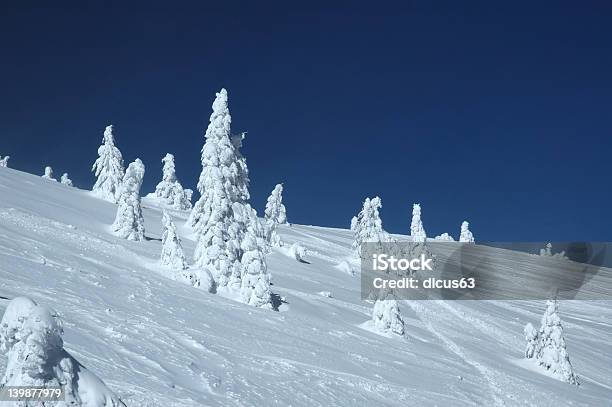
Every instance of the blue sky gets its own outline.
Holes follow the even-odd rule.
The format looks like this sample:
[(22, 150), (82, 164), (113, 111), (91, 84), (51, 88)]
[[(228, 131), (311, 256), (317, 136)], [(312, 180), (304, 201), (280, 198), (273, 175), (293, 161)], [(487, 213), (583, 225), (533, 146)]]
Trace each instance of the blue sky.
[(612, 73), (612, 6), (603, 2), (423, 2), (346, 4), (337, 5), (229, 2), (212, 6), (204, 2), (124, 6), (118, 3), (39, 6), (4, 5), (0, 21), (2, 97), (0, 101), (0, 155), (11, 155), (11, 167), (39, 174), (50, 164), (59, 175), (67, 170), (78, 186), (90, 188), (94, 181), (90, 170), (106, 124), (115, 124), (117, 141), (127, 163), (139, 156), (148, 168), (143, 193), (151, 192), (161, 176), (161, 159), (167, 151), (176, 155), (178, 176), (186, 187), (195, 187), (200, 170), (199, 152), (216, 90), (228, 88), (234, 131), (249, 131), (244, 150), (251, 173), (252, 202), (260, 212), (273, 185), (283, 181), (289, 220), (296, 223), (346, 227), (366, 196), (381, 196), (383, 224), (391, 232), (408, 233), (412, 202), (422, 203), (424, 224), (430, 236), (446, 232), (457, 236), (461, 220), (468, 219), (478, 240), (612, 240), (611, 187)]

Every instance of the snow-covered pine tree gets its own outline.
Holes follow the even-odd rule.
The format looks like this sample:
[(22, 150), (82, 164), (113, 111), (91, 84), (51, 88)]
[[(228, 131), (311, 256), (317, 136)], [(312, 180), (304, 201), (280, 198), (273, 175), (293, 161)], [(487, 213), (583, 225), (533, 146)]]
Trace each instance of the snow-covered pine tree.
[(283, 245), (277, 232), (277, 225), (287, 223), (286, 211), (285, 207), (282, 203), (282, 194), (283, 188), (282, 184), (277, 184), (268, 198), (265, 210), (266, 234), (266, 240), (269, 245), (277, 247)]
[(436, 236), (434, 239), (438, 241), (453, 242), (455, 241), (453, 237), (447, 233), (443, 233), (443, 234)]
[(60, 178), (61, 184), (63, 184), (71, 187), (74, 186), (72, 180), (69, 178), (68, 173), (64, 173)]
[(361, 254), (361, 245), (365, 243), (372, 243), (387, 242), (391, 241), (389, 234), (383, 230), (382, 223), (379, 214), (379, 210), (382, 206), (381, 201), (379, 197), (375, 197), (371, 199), (367, 197), (364, 202), (363, 207), (357, 216), (352, 218), (351, 223), (351, 231), (353, 232), (355, 240), (352, 246), (358, 256)]
[[(63, 333), (62, 321), (56, 313), (46, 307), (38, 305), (27, 297), (17, 297), (9, 303), (0, 323), (0, 350), (8, 355), (6, 370), (0, 382), (0, 388), (6, 386), (45, 387), (63, 387), (65, 400), (59, 404), (68, 406), (125, 407), (124, 403), (97, 377), (83, 366), (64, 350), (62, 337)], [(17, 406), (37, 406), (45, 403), (16, 402), (11, 404)]]
[(558, 312), (558, 302), (554, 298), (547, 301), (547, 308), (541, 320), (541, 326), (539, 331), (536, 331), (534, 327), (529, 323), (525, 326), (524, 333), (527, 342), (525, 352), (525, 357), (529, 359), (535, 359), (539, 365), (543, 367), (561, 380), (571, 384), (578, 385), (578, 379), (573, 370), (567, 351), (563, 333), (563, 327)]
[(280, 224), (287, 224), (286, 208), (282, 202), (283, 184), (277, 184), (271, 193), (272, 194), (268, 197), (265, 209), (265, 217), (266, 221), (272, 222), (277, 225)]
[(542, 318), (539, 334), (540, 345), (537, 357), (538, 363), (559, 378), (564, 381), (571, 384), (578, 384), (577, 377), (574, 372), (567, 351), (563, 333), (563, 327), (558, 312), (558, 303), (556, 299), (547, 300), (547, 308)]
[(237, 187), (239, 163), (234, 146), (230, 140), (231, 115), (229, 111), (227, 91), (223, 88), (216, 96), (212, 106), (213, 110), (205, 136), (206, 140), (202, 150), (202, 170), (197, 187), (201, 197), (193, 207), (188, 222), (195, 229), (198, 236), (194, 256), (195, 263), (198, 267), (209, 268), (213, 275), (217, 286), (224, 287), (230, 283), (230, 279), (233, 275), (233, 285), (239, 287), (241, 250), (240, 244), (244, 230), (239, 221), (235, 218), (233, 204), (240, 200), (240, 194)]
[[(264, 248), (258, 243), (257, 232), (252, 225), (247, 226), (247, 230), (242, 240), (242, 247), (243, 253), (241, 263), (242, 264), (240, 294), (242, 302), (250, 305), (272, 309), (272, 301), (270, 289), (270, 276), (267, 270), (267, 265), (265, 259)], [(257, 218), (253, 223), (259, 221)]]
[(183, 270), (187, 269), (187, 264), (181, 242), (176, 230), (176, 227), (169, 214), (165, 211), (163, 211), (162, 218), (163, 229), (162, 238), (162, 249), (160, 263), (164, 266), (174, 270)]
[(392, 292), (381, 294), (374, 304), (372, 319), (374, 323), (374, 327), (379, 331), (385, 333), (390, 332), (399, 335), (404, 335), (404, 322), (402, 318), (398, 303)]
[(0, 167), (8, 167), (8, 161), (10, 158), (10, 156), (5, 156), (3, 159), (0, 155)]
[(115, 220), (112, 226), (114, 234), (122, 238), (129, 240), (140, 241), (144, 240), (145, 235), (144, 222), (141, 206), (140, 190), (145, 172), (145, 167), (140, 159), (137, 159), (129, 165), (126, 171), (118, 193), (119, 203)]
[(103, 144), (99, 147), (98, 152), (99, 157), (93, 165), (92, 170), (97, 178), (92, 190), (95, 195), (110, 202), (117, 203), (119, 199), (119, 192), (121, 183), (124, 176), (124, 163), (121, 153), (114, 143), (113, 126), (109, 124), (104, 132)]
[(242, 155), (241, 150), (243, 141), (246, 137), (247, 132), (243, 132), (231, 136), (231, 142), (234, 148), (237, 160), (237, 175), (236, 175), (238, 194), (240, 199), (246, 202), (250, 199), (249, 186), (249, 171), (246, 162), (246, 158)]
[(190, 210), (192, 206), (191, 203), (191, 195), (185, 191), (176, 176), (174, 156), (168, 152), (162, 160), (163, 166), (163, 175), (162, 180), (156, 187), (155, 195), (173, 208), (179, 210)]
[(54, 177), (53, 171), (52, 167), (46, 165), (44, 173), (41, 177), (45, 179), (53, 181), (57, 181)]
[(539, 352), (540, 346), (538, 335), (538, 331), (537, 331), (530, 322), (525, 326), (524, 331), (525, 339), (527, 343), (525, 350), (525, 357), (529, 359), (534, 358), (537, 354)]
[(425, 242), (427, 237), (421, 218), (421, 208), (420, 204), (415, 203), (413, 206), (411, 226), (411, 236), (413, 242)]
[(553, 253), (552, 250), (552, 243), (548, 242), (550, 243), (547, 243), (544, 249), (540, 249), (540, 256), (547, 257), (551, 257), (563, 259), (567, 259), (569, 258), (565, 255), (565, 251), (562, 251), (558, 253)]
[(461, 229), (459, 242), (471, 243), (475, 243), (474, 237), (472, 233), (469, 229), (469, 222), (465, 221), (463, 221), (461, 225)]
[(200, 279), (193, 273), (188, 270), (188, 265), (184, 253), (180, 239), (177, 232), (176, 227), (169, 214), (163, 210), (162, 221), (163, 226), (162, 241), (162, 249), (160, 259), (160, 264), (164, 267), (172, 271), (171, 278), (178, 281), (182, 281), (194, 286), (200, 286)]

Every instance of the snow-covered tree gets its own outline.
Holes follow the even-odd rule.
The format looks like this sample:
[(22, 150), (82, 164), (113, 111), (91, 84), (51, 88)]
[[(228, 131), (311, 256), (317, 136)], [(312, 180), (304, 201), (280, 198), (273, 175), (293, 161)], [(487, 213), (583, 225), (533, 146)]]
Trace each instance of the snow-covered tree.
[(475, 243), (474, 237), (472, 233), (469, 229), (469, 222), (465, 221), (463, 221), (461, 225), (461, 229), (459, 242), (471, 243)]
[(187, 264), (186, 260), (180, 239), (177, 233), (176, 227), (169, 214), (165, 211), (163, 211), (162, 220), (163, 227), (162, 242), (162, 249), (160, 262), (162, 265), (174, 270), (183, 270), (187, 269)]
[(282, 184), (277, 184), (268, 198), (265, 210), (266, 240), (269, 245), (277, 247), (282, 245), (281, 239), (277, 232), (277, 225), (287, 223), (286, 211), (285, 207), (282, 203), (282, 194), (283, 188)]
[(399, 335), (404, 335), (404, 322), (401, 315), (398, 303), (390, 292), (388, 295), (379, 297), (376, 301), (374, 305), (372, 318), (374, 323), (374, 326), (378, 331), (386, 333), (390, 332)]
[(427, 237), (421, 218), (421, 209), (420, 204), (415, 203), (413, 206), (411, 226), (411, 236), (413, 242), (425, 242)]
[(543, 367), (561, 380), (571, 384), (578, 384), (578, 379), (571, 364), (564, 339), (563, 328), (558, 312), (558, 303), (556, 299), (547, 300), (547, 308), (541, 320), (541, 326), (538, 332), (529, 323), (525, 328), (525, 333), (527, 344), (525, 353), (526, 357), (535, 359), (539, 365)]
[[(63, 349), (63, 329), (62, 322), (57, 313), (25, 297), (17, 297), (9, 303), (0, 323), (0, 350), (8, 355), (6, 370), (0, 382), (0, 387), (8, 386), (45, 387), (63, 387), (65, 400), (56, 405), (61, 406), (116, 407), (126, 406), (101, 380), (83, 366)], [(41, 406), (46, 403), (14, 402), (12, 406)]]
[(115, 220), (112, 226), (114, 234), (125, 239), (130, 240), (139, 241), (144, 240), (145, 233), (144, 222), (141, 205), (140, 189), (142, 184), (145, 171), (145, 167), (140, 159), (137, 159), (129, 165), (126, 171), (118, 194), (119, 200), (119, 204)]
[(44, 179), (50, 180), (53, 181), (57, 181), (54, 177), (53, 171), (52, 167), (46, 165), (44, 173), (41, 177)]
[(535, 357), (539, 351), (539, 345), (538, 332), (531, 323), (527, 323), (524, 329), (525, 340), (527, 342), (525, 350), (525, 357), (530, 359)]
[(174, 156), (168, 152), (162, 160), (163, 166), (163, 175), (162, 180), (156, 187), (155, 195), (165, 203), (178, 210), (190, 210), (192, 206), (191, 203), (191, 194), (185, 191), (176, 176)]
[(434, 239), (438, 241), (454, 242), (455, 241), (453, 237), (447, 233), (443, 233), (443, 234), (436, 236)]
[(280, 224), (286, 224), (287, 222), (286, 209), (282, 202), (283, 197), (282, 196), (283, 188), (283, 184), (277, 184), (271, 193), (272, 194), (268, 197), (265, 209), (265, 218), (267, 222), (271, 222), (277, 225)]
[(177, 232), (176, 227), (169, 214), (163, 210), (162, 221), (163, 226), (162, 241), (162, 249), (160, 259), (160, 264), (164, 267), (172, 271), (171, 278), (178, 281), (182, 281), (194, 286), (200, 286), (199, 278), (192, 272), (188, 270), (188, 265), (184, 253), (180, 239)]
[(10, 158), (10, 156), (5, 156), (3, 159), (0, 155), (0, 167), (8, 167), (8, 161)]
[(69, 178), (68, 173), (64, 173), (61, 177), (60, 181), (63, 184), (71, 187), (74, 186), (72, 180)]
[(119, 192), (122, 180), (124, 176), (124, 163), (121, 153), (114, 143), (113, 126), (109, 124), (104, 132), (103, 144), (99, 147), (98, 152), (99, 157), (95, 162), (92, 168), (97, 178), (92, 190), (96, 196), (111, 202), (117, 203), (119, 199)]
[(236, 155), (237, 163), (236, 183), (239, 197), (242, 201), (247, 201), (250, 199), (249, 186), (249, 171), (246, 162), (246, 158), (242, 155), (241, 150), (243, 141), (246, 137), (246, 132), (242, 132), (238, 134), (230, 137)]
[(355, 239), (352, 247), (359, 256), (361, 253), (361, 245), (365, 243), (372, 243), (387, 242), (391, 241), (389, 234), (383, 230), (382, 223), (379, 214), (379, 210), (382, 206), (381, 201), (379, 197), (375, 197), (371, 199), (367, 197), (364, 202), (363, 207), (357, 216), (352, 218), (351, 223), (351, 229)]
[(558, 253), (553, 253), (552, 250), (552, 243), (548, 242), (550, 243), (547, 243), (544, 249), (540, 249), (540, 256), (547, 257), (551, 257), (563, 259), (567, 259), (569, 258), (565, 255), (565, 251), (562, 251)]
[(303, 260), (307, 253), (307, 249), (300, 244), (301, 243), (295, 242), (290, 248), (290, 252), (295, 259), (299, 262), (303, 262), (305, 260)]
[(241, 285), (240, 290), (241, 300), (247, 304), (259, 307), (268, 308), (272, 308), (272, 302), (270, 288), (270, 276), (268, 272), (263, 248), (258, 242), (256, 230), (251, 226), (249, 226), (242, 241), (242, 247), (243, 253), (241, 261), (242, 266), (241, 275)]
[(239, 285), (241, 249), (240, 245), (243, 229), (234, 215), (233, 204), (239, 201), (239, 192), (237, 186), (238, 169), (239, 165), (234, 146), (230, 140), (231, 117), (228, 106), (227, 90), (223, 89), (216, 94), (210, 121), (205, 136), (206, 140), (202, 150), (202, 170), (197, 187), (201, 197), (194, 206), (190, 215), (189, 222), (196, 231), (198, 237), (194, 257), (195, 263), (200, 267), (210, 269), (218, 286), (223, 287), (228, 285), (231, 276), (234, 276), (234, 285)]

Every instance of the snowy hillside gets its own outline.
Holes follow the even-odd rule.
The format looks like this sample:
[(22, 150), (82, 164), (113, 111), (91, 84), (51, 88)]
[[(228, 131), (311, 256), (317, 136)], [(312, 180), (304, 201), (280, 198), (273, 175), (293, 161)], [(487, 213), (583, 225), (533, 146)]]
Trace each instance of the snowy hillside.
[[(523, 358), (525, 344), (522, 328), (529, 322), (537, 326), (546, 304), (542, 301), (505, 302), (491, 301), (400, 301), (406, 337), (380, 335), (367, 329), (373, 305), (361, 300), (357, 264), (354, 276), (345, 262), (351, 255), (352, 234), (347, 230), (295, 225), (279, 225), (279, 236), (289, 245), (299, 241), (308, 251), (301, 263), (283, 249), (276, 248), (266, 257), (280, 312), (252, 307), (167, 278), (157, 263), (161, 249), (161, 212), (150, 199), (143, 199), (147, 241), (133, 242), (117, 238), (110, 232), (117, 206), (84, 191), (6, 168), (0, 170), (0, 314), (5, 310), (9, 299), (24, 295), (59, 312), (64, 321), (64, 348), (112, 389), (127, 406), (284, 406), (604, 406), (612, 404), (612, 302), (564, 301), (560, 305), (568, 351), (581, 384), (575, 387), (550, 377)], [(191, 230), (184, 223), (189, 212), (171, 211), (188, 258), (192, 259), (194, 244)], [(0, 357), (0, 371), (6, 368), (6, 357)], [(501, 250), (487, 247), (492, 258)]]

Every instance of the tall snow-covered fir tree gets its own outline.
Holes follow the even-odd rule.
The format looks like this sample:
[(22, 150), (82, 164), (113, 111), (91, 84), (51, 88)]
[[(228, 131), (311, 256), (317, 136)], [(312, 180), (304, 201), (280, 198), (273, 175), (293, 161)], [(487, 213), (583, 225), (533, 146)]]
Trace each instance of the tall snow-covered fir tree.
[(287, 224), (286, 209), (282, 202), (282, 196), (283, 188), (282, 184), (277, 184), (268, 198), (265, 209), (266, 241), (273, 246), (281, 246), (280, 238), (277, 232), (277, 226), (280, 224)]
[(41, 177), (45, 179), (53, 181), (57, 181), (54, 177), (54, 175), (52, 167), (48, 166), (46, 166), (44, 172), (44, 173)]
[(137, 159), (130, 164), (125, 172), (118, 195), (118, 207), (116, 217), (112, 227), (114, 234), (122, 238), (129, 240), (140, 241), (144, 240), (145, 235), (144, 222), (141, 205), (140, 189), (142, 185), (145, 172), (145, 167), (140, 159)]
[(191, 201), (191, 197), (190, 193), (185, 191), (176, 176), (174, 156), (168, 152), (162, 160), (163, 166), (163, 172), (162, 181), (156, 186), (155, 195), (165, 203), (178, 210), (189, 210), (192, 208)]
[(117, 203), (119, 198), (119, 191), (122, 180), (124, 176), (124, 164), (121, 152), (115, 145), (113, 133), (113, 126), (109, 124), (104, 131), (103, 144), (99, 147), (98, 152), (99, 157), (93, 165), (92, 170), (97, 178), (92, 190), (95, 195), (110, 202)]
[(413, 206), (411, 225), (411, 236), (413, 242), (425, 242), (427, 237), (421, 218), (421, 208), (420, 204), (415, 203)]
[[(210, 270), (218, 287), (225, 287), (240, 293), (241, 300), (252, 305), (261, 306), (271, 303), (271, 298), (264, 293), (269, 293), (269, 277), (263, 255), (263, 248), (259, 237), (264, 235), (263, 229), (254, 209), (248, 203), (248, 171), (245, 160), (239, 150), (243, 136), (240, 137), (240, 143), (231, 134), (231, 117), (228, 106), (228, 98), (226, 90), (222, 89), (216, 96), (202, 152), (202, 171), (198, 184), (198, 190), (201, 196), (192, 209), (189, 222), (195, 229), (198, 236), (194, 256), (196, 265)], [(264, 290), (262, 284), (267, 285)]]
[(0, 167), (8, 167), (8, 161), (10, 158), (10, 156), (5, 156), (3, 159), (0, 155)]
[(379, 197), (365, 199), (362, 209), (357, 216), (352, 218), (351, 223), (351, 230), (354, 235), (354, 242), (352, 246), (358, 256), (361, 254), (361, 244), (368, 243), (387, 242), (391, 241), (389, 234), (383, 230), (382, 223), (379, 214), (379, 210), (382, 206), (381, 201)]
[(63, 184), (71, 187), (74, 186), (72, 180), (69, 178), (68, 173), (64, 173), (60, 178), (61, 184)]
[[(78, 362), (63, 347), (63, 329), (62, 322), (57, 313), (25, 297), (17, 297), (9, 303), (0, 323), (0, 350), (8, 356), (6, 370), (0, 382), (0, 387), (8, 386), (43, 387), (63, 387), (65, 400), (56, 405), (110, 407), (125, 407), (124, 403), (97, 377)], [(10, 403), (15, 406), (41, 406), (47, 403), (25, 402)], [(88, 395), (95, 394), (96, 402)]]
[(476, 242), (472, 233), (469, 229), (469, 222), (465, 221), (463, 221), (461, 225), (461, 229), (459, 242), (472, 243)]
[(543, 367), (559, 379), (568, 383), (578, 385), (578, 379), (574, 371), (567, 352), (566, 344), (564, 339), (563, 328), (558, 312), (558, 303), (556, 299), (547, 300), (547, 308), (541, 320), (541, 325), (540, 330), (536, 332), (531, 324), (527, 324), (524, 331), (527, 343), (525, 352), (525, 356), (530, 359), (535, 359), (539, 365)]

